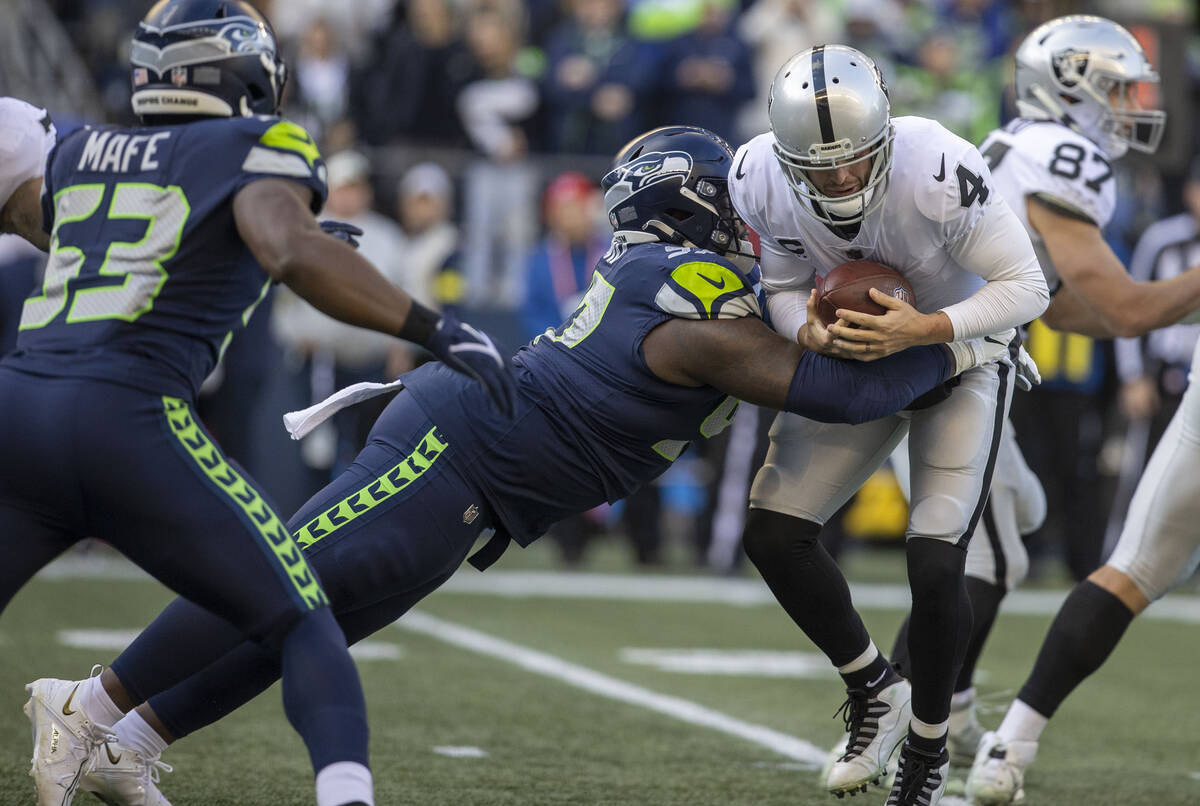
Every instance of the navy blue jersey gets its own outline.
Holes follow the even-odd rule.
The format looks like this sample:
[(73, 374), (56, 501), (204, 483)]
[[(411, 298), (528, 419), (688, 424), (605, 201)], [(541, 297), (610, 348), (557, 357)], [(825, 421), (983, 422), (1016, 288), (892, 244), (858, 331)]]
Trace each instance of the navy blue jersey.
[(326, 193), (324, 164), (312, 139), (299, 126), (275, 117), (260, 116), (131, 129), (85, 127), (62, 140), (50, 155), (44, 182), (44, 220), (51, 233), (51, 253), (43, 284), (25, 301), (16, 349), (4, 363), (30, 373), (103, 379), (155, 393), (191, 399), (237, 330), (244, 326), (271, 282), (238, 235), (230, 202), (243, 186), (260, 178), (283, 177), (312, 188), (314, 213), (322, 207)]
[(458, 468), (481, 488), (512, 537), (524, 546), (542, 534), (553, 522), (603, 502), (620, 500), (667, 469), (693, 438), (715, 436), (729, 424), (738, 402), (712, 387), (687, 387), (662, 381), (647, 366), (642, 351), (643, 340), (654, 327), (672, 318), (710, 319), (760, 316), (761, 308), (751, 280), (715, 253), (659, 243), (625, 244), (618, 238), (607, 256), (598, 263), (591, 284), (578, 309), (560, 328), (548, 330), (514, 356), (520, 393), (518, 416), (509, 421), (495, 413), (480, 387), (434, 363), (405, 375), (405, 384), (459, 455)]

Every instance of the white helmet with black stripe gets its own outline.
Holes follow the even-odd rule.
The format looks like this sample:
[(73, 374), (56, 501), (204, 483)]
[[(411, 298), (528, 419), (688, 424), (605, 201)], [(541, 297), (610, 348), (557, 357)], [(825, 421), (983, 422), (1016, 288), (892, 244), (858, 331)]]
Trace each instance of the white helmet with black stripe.
[[(839, 225), (858, 223), (883, 203), (890, 173), (894, 135), (886, 86), (875, 63), (859, 50), (843, 45), (822, 45), (797, 53), (780, 68), (772, 83), (768, 101), (768, 115), (775, 140), (774, 151), (791, 188), (800, 197), (809, 201), (812, 215), (825, 223)], [(822, 193), (813, 177), (817, 172), (836, 170), (865, 159), (873, 161), (866, 181), (853, 192), (835, 196)]]
[(1165, 128), (1166, 112), (1156, 109), (1142, 109), (1137, 96), (1140, 83), (1159, 83), (1159, 77), (1139, 42), (1122, 25), (1098, 16), (1072, 15), (1049, 20), (1028, 35), (1015, 53), (1015, 81), (1018, 111), (1024, 118), (1057, 120), (1103, 147), (1111, 157), (1121, 157), (1129, 147), (1148, 154), (1156, 151)]

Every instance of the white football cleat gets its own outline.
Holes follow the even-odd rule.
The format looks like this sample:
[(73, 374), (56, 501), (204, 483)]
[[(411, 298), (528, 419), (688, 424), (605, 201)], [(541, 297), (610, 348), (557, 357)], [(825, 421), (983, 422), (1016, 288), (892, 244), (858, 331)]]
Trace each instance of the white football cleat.
[(937, 756), (917, 750), (905, 742), (899, 753), (899, 767), (888, 797), (885, 806), (937, 806), (946, 788), (949, 769), (949, 754), (944, 750)]
[(969, 701), (956, 708), (952, 703), (949, 718), (949, 726), (946, 749), (949, 754), (951, 766), (969, 768), (973, 763), (986, 730), (978, 720), (976, 701), (972, 696)]
[(23, 710), (32, 723), (33, 755), (30, 774), (35, 780), (39, 806), (70, 806), (81, 778), (91, 764), (100, 737), (97, 729), (74, 698), (81, 681), (76, 681), (45, 678), (34, 681), (25, 687), (30, 696)]
[(79, 786), (80, 790), (90, 792), (110, 806), (172, 806), (157, 787), (160, 771), (171, 772), (173, 768), (160, 760), (158, 756), (147, 758), (137, 751), (119, 744), (115, 736), (110, 735), (98, 746), (93, 764), (85, 773)]
[(906, 737), (911, 717), (911, 687), (907, 681), (901, 679), (870, 697), (861, 689), (847, 689), (848, 698), (843, 706), (847, 732), (843, 740), (843, 754), (831, 764), (825, 779), (826, 788), (833, 794), (840, 796), (865, 792), (868, 784), (879, 783), (887, 771), (888, 762), (894, 750)]
[(982, 806), (997, 806), (1023, 803), (1025, 799), (1023, 787), (1024, 771), (1036, 758), (1037, 742), (1016, 740), (1004, 743), (997, 733), (990, 731), (985, 733), (966, 781), (966, 794), (970, 802)]

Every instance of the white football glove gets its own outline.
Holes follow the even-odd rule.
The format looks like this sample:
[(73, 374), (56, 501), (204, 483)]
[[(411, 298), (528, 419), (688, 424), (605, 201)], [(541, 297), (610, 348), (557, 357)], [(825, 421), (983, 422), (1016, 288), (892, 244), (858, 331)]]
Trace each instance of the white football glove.
[[(948, 342), (945, 346), (949, 348), (955, 360), (955, 376), (972, 369), (1002, 359), (1009, 354), (1010, 344), (1016, 336), (1016, 329), (1008, 329), (999, 333), (969, 340)], [(1036, 365), (1034, 371), (1036, 375)]]
[(1019, 345), (1016, 367), (1017, 372), (1015, 381), (1016, 387), (1022, 391), (1029, 391), (1035, 386), (1040, 384), (1042, 380), (1037, 365), (1023, 345)]

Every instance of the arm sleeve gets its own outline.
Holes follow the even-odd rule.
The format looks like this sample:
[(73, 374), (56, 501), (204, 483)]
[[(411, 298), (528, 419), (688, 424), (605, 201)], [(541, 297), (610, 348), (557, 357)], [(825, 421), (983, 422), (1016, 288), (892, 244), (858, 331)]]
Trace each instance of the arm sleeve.
[(1017, 217), (1005, 203), (996, 201), (985, 207), (972, 228), (948, 246), (949, 255), (963, 268), (984, 278), (987, 283), (967, 299), (944, 308), (943, 312), (950, 318), (956, 340), (970, 339), (1027, 323), (1041, 315), (1048, 305), (1049, 295), (1044, 276), (1027, 233)]
[(820, 422), (859, 424), (882, 418), (905, 408), (922, 395), (949, 379), (954, 368), (948, 350), (940, 344), (909, 348), (874, 362), (847, 361), (807, 351), (802, 354), (790, 386), (786, 402), (786, 410)]

